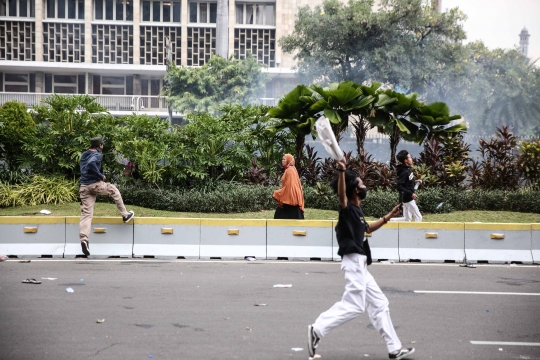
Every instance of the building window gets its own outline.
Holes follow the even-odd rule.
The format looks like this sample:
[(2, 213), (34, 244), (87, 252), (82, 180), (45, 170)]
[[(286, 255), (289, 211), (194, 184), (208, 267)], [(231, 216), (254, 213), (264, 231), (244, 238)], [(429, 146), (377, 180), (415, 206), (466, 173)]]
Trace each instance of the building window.
[(85, 28), (84, 24), (77, 24), (61, 22), (62, 23), (44, 23), (43, 26), (44, 31), (43, 38), (43, 45), (44, 49), (43, 54), (44, 61), (49, 62), (59, 62), (80, 63), (84, 62), (84, 58)]
[(217, 17), (217, 3), (199, 2), (189, 2), (189, 23), (216, 23)]
[(84, 20), (84, 0), (47, 0), (46, 17), (49, 19), (75, 19)]
[(175, 26), (140, 26), (140, 65), (167, 65), (167, 40), (171, 41), (170, 48), (172, 57), (171, 61), (177, 65), (181, 65), (181, 27)]
[(85, 75), (67, 75), (45, 74), (45, 92), (47, 93), (70, 94), (85, 93)]
[(92, 25), (92, 63), (133, 64), (133, 26), (127, 25), (114, 25), (98, 24), (96, 25)]
[(35, 17), (34, 0), (0, 0), (0, 16), (17, 17), (31, 17), (31, 18)]
[(107, 76), (93, 75), (93, 94), (112, 95), (133, 95), (133, 76)]
[(7, 73), (1, 74), (0, 72), (0, 77), (2, 77), (3, 89), (0, 86), (0, 90), (7, 92), (35, 92), (35, 74), (27, 74), (29, 73), (19, 74)]
[(94, 20), (128, 21), (133, 21), (133, 0), (95, 0), (94, 5)]
[(235, 29), (234, 48), (235, 56), (240, 59), (244, 59), (249, 51), (259, 62), (270, 67), (275, 67), (276, 38), (274, 29)]
[(142, 9), (141, 13), (143, 22), (155, 22), (176, 23), (180, 23), (181, 16), (181, 3), (178, 1), (142, 1)]
[(236, 4), (236, 23), (239, 24), (269, 25), (274, 26), (275, 24), (275, 4)]
[(187, 64), (189, 66), (202, 66), (209, 60), (212, 54), (215, 54), (216, 46), (216, 28), (188, 27), (188, 33)]
[(0, 24), (0, 60), (27, 61), (35, 61), (35, 23), (30, 21), (26, 22), (12, 21), (2, 21)]

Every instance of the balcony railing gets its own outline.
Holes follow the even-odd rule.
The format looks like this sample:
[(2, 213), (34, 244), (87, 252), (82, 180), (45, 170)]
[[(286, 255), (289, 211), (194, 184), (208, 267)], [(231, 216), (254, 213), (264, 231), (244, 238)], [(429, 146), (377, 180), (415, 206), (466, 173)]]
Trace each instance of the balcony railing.
[[(133, 95), (96, 95), (90, 94), (90, 96), (95, 97), (97, 102), (109, 111), (160, 112), (168, 111), (166, 104), (166, 98), (157, 96)], [(42, 101), (53, 94), (46, 93), (28, 93), (4, 92), (0, 94), (0, 105), (2, 105), (8, 101), (17, 101), (25, 104), (29, 109), (37, 105), (45, 105)], [(59, 95), (74, 95), (72, 94), (56, 94)]]
[[(128, 112), (167, 112), (168, 110), (165, 97), (140, 95), (100, 95), (88, 94), (96, 99), (97, 103), (103, 106), (109, 111), (113, 112), (117, 111)], [(53, 94), (47, 93), (30, 93), (8, 92), (0, 92), (0, 106), (9, 101), (17, 101), (25, 104), (29, 109), (37, 105), (45, 105), (42, 101)], [(270, 106), (276, 106), (279, 99), (275, 98), (259, 98), (259, 104)], [(56, 94), (59, 95), (74, 95), (72, 94)]]

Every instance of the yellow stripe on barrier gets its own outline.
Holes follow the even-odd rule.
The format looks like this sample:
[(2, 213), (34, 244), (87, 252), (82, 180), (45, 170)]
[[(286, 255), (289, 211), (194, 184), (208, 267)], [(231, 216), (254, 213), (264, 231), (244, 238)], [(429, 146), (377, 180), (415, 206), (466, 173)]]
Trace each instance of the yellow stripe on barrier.
[(24, 227), (24, 233), (36, 233), (38, 232), (38, 228), (36, 227)]
[(524, 231), (531, 230), (531, 224), (507, 223), (465, 223), (465, 230), (491, 230), (491, 231), (495, 230)]
[(106, 233), (106, 228), (93, 228), (93, 232), (96, 233)]
[(7, 224), (5, 225), (16, 224), (60, 224), (65, 223), (65, 217), (28, 216), (0, 216), (0, 224)]
[(134, 225), (194, 225), (200, 225), (201, 219), (199, 218), (176, 218), (158, 217), (152, 218), (154, 217), (134, 217)]
[(266, 220), (262, 219), (258, 220), (256, 219), (201, 219), (201, 226), (218, 226), (229, 227), (234, 226), (234, 227), (238, 226), (261, 227), (266, 227)]
[[(119, 225), (124, 224), (121, 216), (117, 217), (93, 217), (92, 222), (92, 224), (104, 224)], [(79, 224), (80, 222), (80, 217), (65, 217), (66, 224)], [(132, 225), (133, 223), (131, 222), (127, 224), (125, 225)]]
[(239, 230), (237, 229), (228, 229), (227, 233), (229, 234), (227, 235), (239, 235)]
[(492, 233), (491, 235), (491, 239), (500, 240), (505, 238), (505, 234), (497, 233)]
[(305, 231), (300, 231), (297, 230), (293, 231), (293, 236), (306, 236), (307, 234), (307, 232)]
[[(457, 223), (435, 222), (399, 222), (399, 228), (402, 229), (410, 228), (421, 229), (430, 229), (451, 230), (464, 230), (464, 223)], [(385, 227), (389, 224), (386, 224)]]
[(438, 237), (438, 233), (431, 232), (427, 232), (426, 234), (425, 232), (425, 238), (428, 239), (437, 239)]
[(281, 220), (269, 219), (266, 224), (270, 227), (327, 227), (332, 227), (332, 220)]
[(174, 230), (173, 228), (161, 228), (161, 233), (164, 234), (173, 234)]

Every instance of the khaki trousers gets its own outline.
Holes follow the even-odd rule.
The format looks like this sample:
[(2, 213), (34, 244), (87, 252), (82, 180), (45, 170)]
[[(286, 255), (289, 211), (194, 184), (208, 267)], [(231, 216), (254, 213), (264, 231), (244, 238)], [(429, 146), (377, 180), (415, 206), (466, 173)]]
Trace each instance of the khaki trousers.
[(81, 185), (80, 188), (81, 210), (81, 214), (79, 230), (81, 241), (86, 240), (88, 241), (96, 199), (96, 195), (107, 195), (113, 198), (119, 211), (123, 217), (128, 215), (128, 214), (119, 191), (113, 184), (100, 181), (89, 185)]

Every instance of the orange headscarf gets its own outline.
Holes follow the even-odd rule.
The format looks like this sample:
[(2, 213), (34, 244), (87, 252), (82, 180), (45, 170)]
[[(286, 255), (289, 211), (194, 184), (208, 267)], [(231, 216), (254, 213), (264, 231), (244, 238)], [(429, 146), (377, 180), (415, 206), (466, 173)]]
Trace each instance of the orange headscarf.
[(298, 173), (295, 167), (295, 162), (293, 156), (289, 154), (285, 154), (286, 165), (285, 166), (285, 171), (281, 179), (282, 185), (282, 189), (274, 191), (273, 197), (282, 208), (284, 203), (292, 206), (299, 206), (303, 212), (304, 210), (304, 200), (302, 187)]

